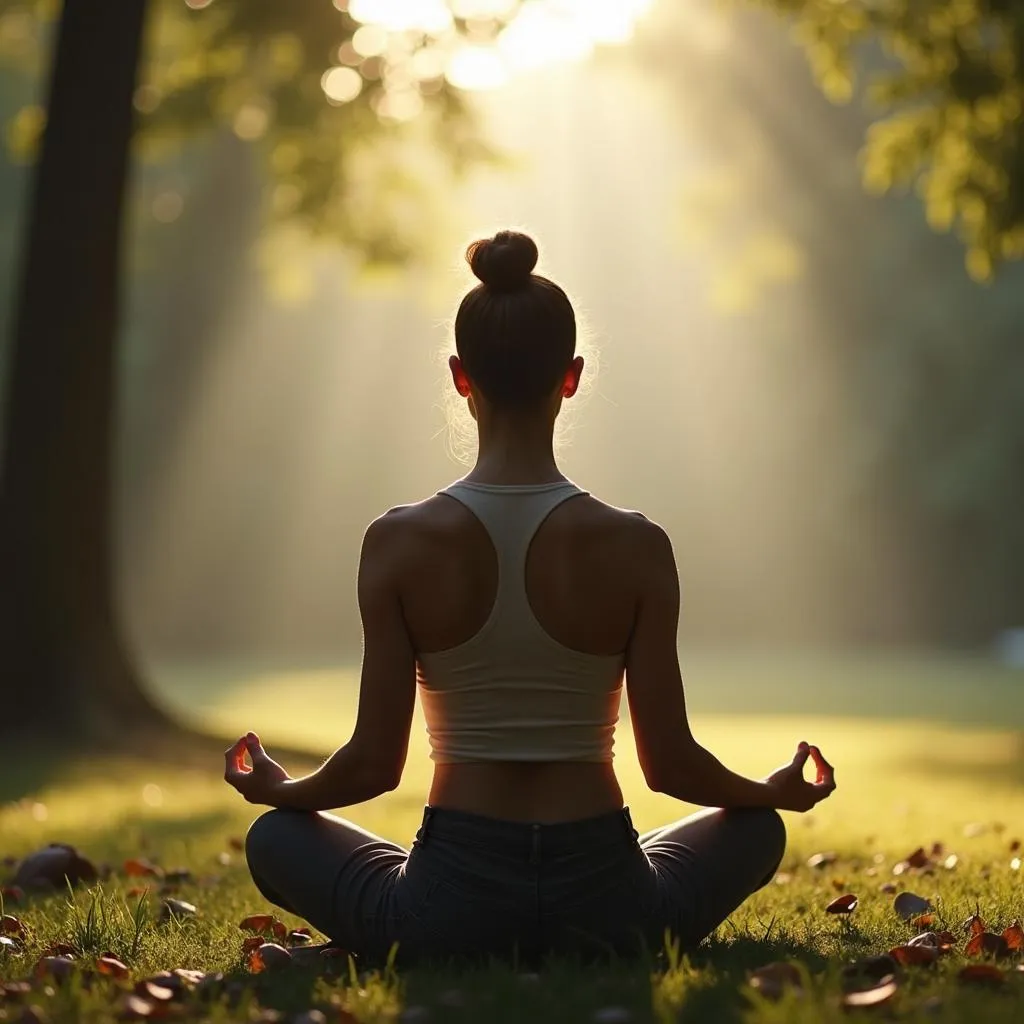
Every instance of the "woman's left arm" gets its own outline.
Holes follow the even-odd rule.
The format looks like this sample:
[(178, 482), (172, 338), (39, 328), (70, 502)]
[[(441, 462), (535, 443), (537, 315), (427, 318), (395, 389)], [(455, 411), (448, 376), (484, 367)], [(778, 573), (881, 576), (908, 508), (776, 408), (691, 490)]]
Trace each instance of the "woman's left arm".
[[(367, 801), (398, 786), (406, 760), (416, 691), (415, 655), (402, 613), (399, 583), (403, 535), (391, 513), (372, 522), (364, 537), (358, 575), (358, 600), (363, 629), (363, 656), (356, 726), (350, 741), (335, 752), (317, 771), (298, 779), (289, 779), (256, 743), (256, 750), (245, 736), (228, 753), (227, 780), (252, 802), (278, 807), (312, 811), (338, 808)], [(244, 753), (247, 748), (253, 759), (253, 769), (244, 767)]]

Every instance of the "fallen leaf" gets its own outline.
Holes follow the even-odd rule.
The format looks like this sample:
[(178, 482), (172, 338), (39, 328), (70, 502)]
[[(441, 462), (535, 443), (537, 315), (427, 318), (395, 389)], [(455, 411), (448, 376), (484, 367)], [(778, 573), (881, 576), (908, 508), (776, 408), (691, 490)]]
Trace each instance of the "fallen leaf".
[(23, 902), (25, 896), (24, 891), (18, 886), (11, 885), (0, 887), (0, 896), (6, 901), (17, 903)]
[(833, 851), (823, 851), (815, 854), (808, 858), (806, 866), (817, 869), (822, 869), (834, 863), (837, 859), (837, 854)]
[(99, 974), (115, 978), (121, 980), (127, 978), (130, 972), (127, 966), (118, 959), (112, 956), (106, 955), (98, 958), (96, 962), (96, 969)]
[(153, 864), (147, 860), (140, 858), (130, 858), (124, 862), (123, 867), (125, 874), (129, 877), (163, 877), (163, 872), (158, 866)]
[(288, 965), (292, 959), (291, 955), (287, 949), (274, 943), (263, 943), (249, 955), (249, 968), (252, 973), (259, 973), (265, 970), (272, 970), (279, 969)]
[(248, 916), (239, 922), (239, 928), (244, 931), (248, 931), (258, 933), (262, 933), (270, 931), (274, 920), (273, 916), (268, 914), (257, 914)]
[(44, 956), (59, 957), (64, 957), (69, 959), (73, 959), (79, 956), (79, 952), (76, 947), (68, 943), (62, 943), (58, 942), (50, 945), (43, 953)]
[(841, 893), (845, 891), (847, 887), (846, 880), (842, 878), (833, 878), (831, 881), (831, 885), (834, 890)]
[(936, 858), (941, 857), (944, 851), (944, 844), (940, 841), (933, 841), (930, 853), (931, 857)]
[(1009, 853), (1015, 853), (1021, 849), (1022, 845), (1021, 840), (1014, 838), (1009, 844)]
[(865, 983), (869, 982), (873, 985), (899, 972), (899, 964), (890, 955), (878, 955), (857, 960), (844, 966), (841, 972), (842, 983), (844, 991), (859, 989), (866, 987)]
[(237, 837), (229, 837), (227, 842), (230, 848), (238, 852), (244, 851), (244, 839)]
[(834, 914), (849, 914), (855, 909), (858, 903), (858, 896), (848, 893), (833, 900), (825, 909), (827, 913)]
[(929, 913), (927, 914), (923, 914), (911, 919), (910, 924), (915, 927), (920, 928), (928, 928), (934, 923), (935, 919), (934, 914)]
[(941, 944), (939, 935), (933, 931), (926, 931), (915, 936), (905, 944), (909, 946), (925, 946), (939, 948)]
[(748, 976), (748, 984), (764, 998), (774, 1001), (780, 999), (787, 990), (802, 990), (803, 982), (801, 971), (792, 963), (778, 961), (767, 964), (751, 972)]
[(59, 982), (66, 980), (75, 971), (76, 963), (72, 959), (62, 956), (43, 956), (37, 962), (34, 968), (34, 974), (37, 979), (50, 978)]
[(244, 955), (247, 955), (259, 948), (259, 946), (263, 944), (264, 938), (260, 935), (252, 935), (243, 940), (242, 950)]
[(984, 921), (978, 914), (974, 914), (971, 918), (967, 919), (962, 926), (964, 931), (972, 936), (979, 935), (986, 931), (986, 927)]
[(82, 881), (95, 881), (98, 876), (95, 866), (72, 846), (67, 844), (51, 844), (26, 857), (20, 864), (10, 884), (23, 889), (43, 889), (63, 887), (68, 884), (75, 885)]
[(7, 955), (16, 953), (20, 951), (20, 947), (18, 942), (8, 936), (0, 935), (0, 954)]
[(135, 994), (156, 1002), (169, 1002), (177, 994), (178, 989), (173, 986), (173, 982), (167, 982), (162, 978), (145, 978), (135, 985)]
[(162, 1015), (163, 1009), (152, 1002), (136, 994), (127, 994), (122, 1002), (119, 1016), (123, 1019), (145, 1019)]
[(986, 956), (1001, 958), (1009, 955), (1009, 948), (1007, 940), (1001, 935), (988, 932), (982, 932), (972, 936), (968, 941), (964, 950), (965, 955), (973, 957), (980, 956)]
[(28, 936), (24, 924), (17, 918), (10, 915), (4, 915), (0, 917), (0, 934), (5, 935), (13, 935), (22, 940)]
[(883, 883), (879, 886), (879, 891), (885, 894), (892, 894), (897, 892), (898, 888), (895, 882), (888, 881)]
[(893, 907), (897, 914), (906, 921), (932, 910), (933, 907), (929, 900), (910, 892), (904, 892), (897, 895), (894, 900)]
[(999, 985), (1006, 981), (1005, 973), (1001, 969), (990, 964), (975, 964), (965, 966), (958, 971), (957, 978), (960, 982), (979, 984)]
[(913, 868), (924, 868), (929, 862), (929, 856), (923, 847), (919, 847), (904, 859), (907, 864)]
[(312, 941), (312, 935), (309, 929), (304, 927), (300, 927), (292, 930), (287, 933), (287, 940), (290, 945), (299, 946), (309, 945)]
[(860, 1008), (876, 1006), (886, 1002), (891, 999), (898, 989), (899, 985), (894, 975), (881, 981), (876, 985), (870, 988), (845, 993), (842, 999), (843, 1006), (850, 1008)]
[(1012, 924), (1005, 929), (1002, 936), (1006, 942), (1009, 950), (1014, 951), (1019, 951), (1024, 950), (1024, 928), (1019, 920), (1015, 920)]
[(172, 898), (165, 898), (162, 903), (159, 921), (167, 922), (173, 919), (177, 920), (196, 915), (198, 911), (196, 906), (188, 902)]
[(907, 944), (895, 947), (889, 951), (888, 955), (903, 967), (930, 966), (937, 962), (940, 954), (938, 947), (927, 945), (911, 945)]

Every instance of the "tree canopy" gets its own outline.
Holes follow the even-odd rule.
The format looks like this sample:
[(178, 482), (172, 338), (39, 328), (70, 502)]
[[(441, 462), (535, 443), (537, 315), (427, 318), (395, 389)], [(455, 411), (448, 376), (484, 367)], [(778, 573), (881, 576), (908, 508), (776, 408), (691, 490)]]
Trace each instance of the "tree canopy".
[(924, 203), (930, 226), (939, 231), (955, 230), (965, 245), (967, 271), (977, 280), (990, 280), (1000, 262), (1024, 258), (1024, 0), (832, 0), (757, 0), (764, 5), (794, 19), (796, 36), (804, 46), (819, 82), (830, 97), (841, 102), (854, 97), (860, 79), (870, 101), (883, 111), (868, 129), (863, 155), (864, 185), (879, 192), (913, 186)]
[[(429, 246), (428, 198), (448, 176), (492, 155), (462, 94), (445, 80), (445, 49), (460, 39), (489, 40), (515, 12), (517, 2), (493, 4), (493, 17), (471, 19), (457, 18), (386, 30), (353, 19), (342, 0), (214, 2), (210, 0), (153, 0), (143, 67), (135, 99), (138, 149), (144, 159), (164, 159), (192, 138), (225, 129), (257, 149), (266, 175), (265, 209), (269, 222), (299, 224), (313, 235), (333, 237), (370, 262), (399, 262)], [(38, 74), (60, 6), (53, 0), (0, 0), (0, 59)], [(9, 126), (8, 139), (15, 154), (31, 155), (46, 115), (39, 106), (24, 107)]]

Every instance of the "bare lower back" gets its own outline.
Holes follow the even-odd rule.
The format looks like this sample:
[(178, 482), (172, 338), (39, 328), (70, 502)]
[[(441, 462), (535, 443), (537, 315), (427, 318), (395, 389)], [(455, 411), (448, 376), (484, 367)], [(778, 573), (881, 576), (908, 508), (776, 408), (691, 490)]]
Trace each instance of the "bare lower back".
[(623, 807), (622, 794), (611, 763), (571, 762), (518, 762), (496, 761), (436, 765), (429, 796), (429, 805), (465, 811), (510, 821), (545, 823), (561, 822), (593, 817)]

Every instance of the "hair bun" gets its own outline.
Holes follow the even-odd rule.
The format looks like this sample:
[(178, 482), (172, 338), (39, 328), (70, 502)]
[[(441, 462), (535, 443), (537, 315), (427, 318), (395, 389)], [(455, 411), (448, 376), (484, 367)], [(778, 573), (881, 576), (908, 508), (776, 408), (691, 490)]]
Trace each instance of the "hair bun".
[(529, 282), (538, 260), (538, 249), (533, 239), (526, 235), (515, 231), (501, 231), (489, 239), (484, 239), (473, 242), (466, 251), (466, 259), (476, 277), (488, 288), (500, 292), (509, 292), (525, 287)]

